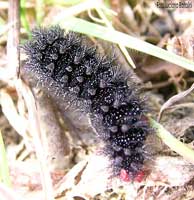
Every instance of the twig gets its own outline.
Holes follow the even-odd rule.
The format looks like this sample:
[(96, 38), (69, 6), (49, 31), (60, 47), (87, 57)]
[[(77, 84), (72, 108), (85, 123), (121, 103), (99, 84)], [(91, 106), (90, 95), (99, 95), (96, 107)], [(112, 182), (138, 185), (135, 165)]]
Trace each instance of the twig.
[(20, 56), (18, 47), (19, 45), (20, 24), (19, 7), (19, 0), (9, 0), (8, 17), (8, 21), (11, 25), (14, 22), (13, 26), (11, 26), (8, 32), (7, 49), (7, 66), (13, 78), (17, 73), (17, 69), (19, 69), (19, 64)]
[(18, 79), (17, 82), (17, 89), (23, 96), (28, 110), (30, 123), (32, 132), (34, 134), (33, 137), (36, 153), (38, 160), (40, 164), (41, 170), (41, 178), (42, 184), (44, 191), (45, 196), (45, 200), (53, 200), (53, 191), (51, 177), (48, 168), (46, 164), (46, 160), (45, 155), (46, 155), (43, 148), (42, 147), (41, 141), (40, 139), (41, 133), (38, 114), (36, 110), (36, 105), (35, 100), (28, 86), (23, 83), (21, 79)]
[(36, 97), (36, 101), (38, 109), (40, 127), (41, 129), (41, 138), (43, 146), (45, 150), (47, 162), (48, 165), (50, 170), (60, 170), (66, 168), (70, 165), (69, 164), (71, 158), (70, 153), (70, 148), (68, 138), (64, 133), (64, 132), (60, 124), (58, 117), (56, 113), (56, 110), (50, 98), (48, 98), (48, 95), (43, 93), (35, 93)]
[(40, 138), (41, 134), (39, 122), (38, 120), (39, 118), (36, 111), (36, 106), (34, 98), (29, 88), (23, 83), (21, 79), (16, 79), (17, 71), (18, 68), (19, 70), (19, 62), (20, 58), (19, 49), (19, 42), (20, 26), (19, 5), (20, 1), (18, 0), (9, 0), (9, 8), (8, 13), (9, 23), (11, 23), (16, 22), (11, 27), (8, 32), (7, 53), (7, 60), (8, 58), (7, 68), (10, 73), (12, 78), (13, 78), (16, 88), (17, 92), (23, 96), (28, 110), (29, 117), (32, 133), (33, 131), (33, 138), (37, 157), (40, 164), (41, 172), (41, 179), (45, 197), (45, 200), (53, 200), (53, 195), (52, 182), (50, 174), (47, 166), (46, 163), (45, 153), (43, 148), (41, 142)]

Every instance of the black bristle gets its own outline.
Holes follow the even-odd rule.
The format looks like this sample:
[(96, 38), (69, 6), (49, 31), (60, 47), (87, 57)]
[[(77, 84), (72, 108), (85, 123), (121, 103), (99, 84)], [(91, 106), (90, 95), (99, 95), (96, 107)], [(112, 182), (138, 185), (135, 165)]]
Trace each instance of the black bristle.
[[(82, 42), (83, 40), (81, 36), (72, 32), (65, 34), (63, 29), (57, 26), (46, 29), (37, 29), (32, 32), (32, 39), (23, 46), (23, 48), (28, 56), (26, 62), (27, 70), (35, 72), (45, 91), (54, 98), (56, 98), (52, 91), (59, 90), (59, 97), (68, 97), (70, 102), (74, 102), (74, 106), (80, 106), (80, 110), (90, 115), (92, 125), (96, 130), (98, 136), (104, 143), (104, 151), (111, 161), (114, 172), (118, 175), (123, 168), (130, 176), (135, 177), (143, 165), (144, 157), (137, 149), (143, 147), (144, 143), (149, 132), (149, 126), (148, 121), (142, 118), (145, 116), (145, 109), (137, 90), (132, 78), (118, 66), (114, 65), (112, 61), (104, 57), (103, 58), (96, 54), (96, 48), (90, 48)], [(131, 81), (130, 86), (127, 81)], [(79, 102), (75, 105), (75, 101)]]

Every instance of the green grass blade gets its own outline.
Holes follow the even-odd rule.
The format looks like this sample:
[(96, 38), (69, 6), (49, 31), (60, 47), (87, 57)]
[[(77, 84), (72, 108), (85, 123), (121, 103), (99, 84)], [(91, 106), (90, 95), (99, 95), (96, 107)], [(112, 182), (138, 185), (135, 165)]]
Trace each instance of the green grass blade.
[(71, 6), (82, 2), (85, 0), (45, 0), (45, 3), (50, 5), (55, 4), (53, 5), (59, 4), (57, 5)]
[(60, 21), (54, 19), (53, 22), (54, 24), (58, 24), (58, 23), (64, 28), (78, 32), (92, 36), (109, 41), (113, 43), (121, 44), (129, 48), (134, 49), (141, 52), (154, 56), (169, 62), (180, 66), (188, 70), (193, 71), (194, 71), (194, 62), (191, 61), (183, 57), (177, 55), (171, 52), (169, 52), (163, 49), (153, 45), (147, 42), (145, 42), (139, 39), (123, 33), (121, 32), (116, 31), (109, 28), (86, 21), (79, 18), (73, 17), (70, 18), (60, 19)]
[(29, 36), (31, 35), (30, 27), (26, 16), (26, 0), (21, 0), (20, 3), (20, 17), (22, 25), (25, 29)]
[(182, 156), (191, 162), (194, 163), (194, 151), (190, 148), (188, 147), (177, 139), (161, 125), (154, 120), (150, 118), (150, 121), (151, 125), (156, 131), (157, 136), (161, 138), (161, 139), (166, 145), (170, 147), (170, 149), (176, 152), (180, 155)]
[(44, 12), (45, 8), (43, 7), (45, 7), (45, 3), (44, 0), (36, 0), (36, 19), (37, 25), (39, 25), (40, 26), (43, 20), (44, 15), (45, 13)]
[(4, 144), (1, 132), (0, 130), (0, 180), (8, 186), (10, 187), (11, 186), (11, 182), (9, 174), (9, 170), (8, 163), (6, 157), (6, 153)]

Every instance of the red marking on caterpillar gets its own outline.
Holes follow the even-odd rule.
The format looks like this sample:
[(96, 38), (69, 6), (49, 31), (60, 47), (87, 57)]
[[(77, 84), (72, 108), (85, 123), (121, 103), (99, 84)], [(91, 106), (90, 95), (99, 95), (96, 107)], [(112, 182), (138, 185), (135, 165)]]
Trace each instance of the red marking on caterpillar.
[(139, 171), (135, 178), (134, 177), (134, 181), (141, 182), (142, 182), (143, 178), (144, 180), (145, 175), (143, 171)]
[(129, 175), (125, 169), (121, 169), (120, 174), (120, 179), (124, 181), (125, 182), (130, 182), (131, 180), (131, 179)]
[(121, 169), (120, 174), (120, 179), (124, 181), (125, 182), (132, 182), (130, 181), (142, 182), (143, 178), (144, 180), (145, 175), (143, 171), (139, 171), (136, 175), (136, 176), (132, 178), (134, 179), (131, 178), (129, 174), (125, 169)]
[(143, 176), (141, 172), (145, 157), (141, 150), (150, 131), (149, 123), (145, 116), (147, 107), (146, 103), (139, 94), (138, 89), (133, 79), (133, 76), (127, 72), (120, 66), (114, 64), (113, 60), (96, 54), (96, 48), (90, 47), (83, 43), (83, 39), (79, 34), (73, 33), (64, 33), (64, 30), (57, 26), (46, 29), (35, 29), (32, 33), (32, 39), (27, 42), (23, 47), (27, 55), (26, 64), (24, 68), (27, 72), (32, 74), (42, 86), (43, 90), (60, 104), (60, 102), (67, 101), (75, 110), (79, 110), (90, 118), (91, 124), (95, 130), (99, 139), (103, 142), (104, 146), (103, 152), (109, 158), (111, 167), (114, 174), (125, 181), (135, 180), (140, 181)]

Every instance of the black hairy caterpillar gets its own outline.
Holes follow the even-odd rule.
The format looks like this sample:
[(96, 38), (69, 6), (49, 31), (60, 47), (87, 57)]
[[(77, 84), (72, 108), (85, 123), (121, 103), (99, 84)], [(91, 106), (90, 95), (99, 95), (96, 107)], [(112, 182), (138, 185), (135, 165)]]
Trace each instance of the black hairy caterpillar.
[(101, 56), (97, 55), (95, 48), (88, 47), (83, 41), (82, 36), (71, 32), (64, 35), (64, 30), (57, 26), (46, 29), (35, 29), (32, 33), (32, 39), (26, 43), (23, 47), (27, 55), (26, 64), (27, 71), (34, 74), (47, 93), (54, 98), (66, 99), (78, 109), (78, 108), (84, 113), (88, 114), (92, 125), (98, 136), (104, 144), (103, 152), (107, 155), (110, 160), (114, 175), (120, 175), (123, 180), (132, 180), (140, 174), (144, 159), (144, 155), (142, 151), (146, 138), (150, 131), (149, 124), (145, 116), (146, 112), (144, 102), (140, 96), (134, 82), (129, 74), (113, 63), (113, 61)]

